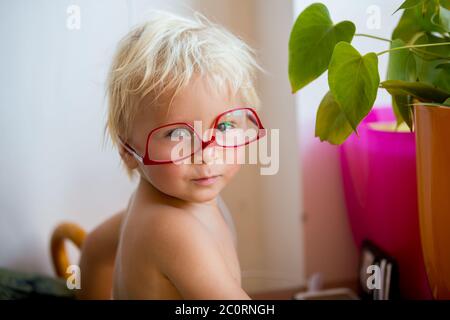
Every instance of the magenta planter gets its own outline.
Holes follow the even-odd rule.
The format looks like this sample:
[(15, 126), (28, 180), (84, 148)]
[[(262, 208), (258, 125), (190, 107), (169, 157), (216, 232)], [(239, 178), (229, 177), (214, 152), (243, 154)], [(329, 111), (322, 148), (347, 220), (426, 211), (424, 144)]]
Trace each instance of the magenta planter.
[(421, 249), (417, 195), (415, 144), (415, 137), (413, 132), (403, 132), (383, 131), (372, 128), (369, 123), (388, 121), (394, 121), (394, 116), (390, 108), (373, 109), (358, 127), (359, 136), (352, 134), (349, 138), (340, 148), (341, 167), (345, 197), (349, 219), (354, 239), (359, 249), (364, 239), (370, 240), (397, 260), (400, 274), (400, 292), (402, 297), (408, 299), (431, 299), (432, 295), (428, 283)]

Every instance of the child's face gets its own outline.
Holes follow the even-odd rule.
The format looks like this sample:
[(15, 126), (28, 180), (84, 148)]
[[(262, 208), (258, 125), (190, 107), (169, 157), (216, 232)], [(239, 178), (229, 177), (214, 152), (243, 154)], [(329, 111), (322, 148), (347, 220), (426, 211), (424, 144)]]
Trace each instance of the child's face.
[[(226, 164), (216, 160), (225, 156), (229, 159), (235, 159), (242, 155), (242, 147), (226, 149), (213, 144), (198, 152), (199, 162), (187, 164), (172, 164), (174, 163), (146, 166), (139, 163), (141, 176), (149, 182), (157, 189), (165, 194), (190, 202), (201, 202), (208, 201), (216, 197), (219, 193), (237, 172), (240, 166), (236, 160)], [(146, 99), (141, 102), (142, 111), (138, 114), (134, 123), (133, 132), (129, 141), (139, 154), (143, 155), (145, 152), (147, 136), (151, 130), (165, 124), (177, 122), (186, 122), (194, 126), (194, 121), (201, 121), (203, 132), (199, 132), (205, 140), (210, 138), (203, 134), (211, 127), (216, 117), (220, 114), (235, 107), (241, 106), (239, 98), (231, 97), (224, 93), (220, 94), (209, 89), (205, 78), (193, 78), (190, 84), (178, 93), (174, 99), (169, 111), (167, 105), (145, 107)], [(197, 180), (206, 177), (214, 177), (206, 180)]]

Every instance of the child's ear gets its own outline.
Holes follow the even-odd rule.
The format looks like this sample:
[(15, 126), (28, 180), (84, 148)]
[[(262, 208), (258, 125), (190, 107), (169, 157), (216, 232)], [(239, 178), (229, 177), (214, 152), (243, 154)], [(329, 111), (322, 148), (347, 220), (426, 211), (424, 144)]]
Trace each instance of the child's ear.
[(139, 164), (138, 162), (132, 154), (121, 145), (119, 147), (119, 152), (122, 159), (126, 166), (131, 170), (135, 169), (137, 168)]

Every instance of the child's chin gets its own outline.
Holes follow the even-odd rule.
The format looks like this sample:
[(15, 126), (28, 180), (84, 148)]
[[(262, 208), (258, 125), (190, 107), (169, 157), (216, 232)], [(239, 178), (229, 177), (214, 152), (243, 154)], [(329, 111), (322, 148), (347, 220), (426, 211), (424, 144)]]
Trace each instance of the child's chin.
[(194, 188), (190, 190), (189, 198), (191, 198), (189, 200), (193, 202), (205, 202), (210, 201), (216, 198), (219, 194), (221, 189), (215, 188)]

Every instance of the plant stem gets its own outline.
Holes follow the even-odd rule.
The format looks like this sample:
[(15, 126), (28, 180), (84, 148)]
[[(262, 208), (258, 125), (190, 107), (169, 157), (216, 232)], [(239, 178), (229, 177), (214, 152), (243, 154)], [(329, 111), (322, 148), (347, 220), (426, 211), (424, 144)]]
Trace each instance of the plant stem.
[[(415, 48), (412, 49), (412, 50), (415, 54), (419, 53), (430, 56), (436, 58), (446, 60), (450, 60), (450, 57), (447, 57), (443, 56), (430, 52)], [(424, 57), (420, 57), (423, 59), (429, 61), (429, 60), (433, 60), (433, 58), (429, 59), (428, 59)]]
[(425, 32), (419, 32), (415, 34), (414, 35), (410, 40), (408, 44), (407, 42), (407, 45), (412, 45), (419, 39), (424, 35), (425, 35)]
[(356, 34), (355, 35), (355, 36), (359, 36), (371, 38), (384, 41), (388, 42), (392, 42), (392, 40), (384, 38), (371, 35), (368, 34), (358, 33)]
[(385, 53), (397, 50), (413, 48), (426, 47), (439, 46), (446, 45), (450, 45), (450, 42), (445, 42), (441, 43), (436, 43), (426, 44), (414, 45), (410, 45), (399, 47), (393, 48), (388, 50), (382, 51), (376, 54), (379, 56)]

